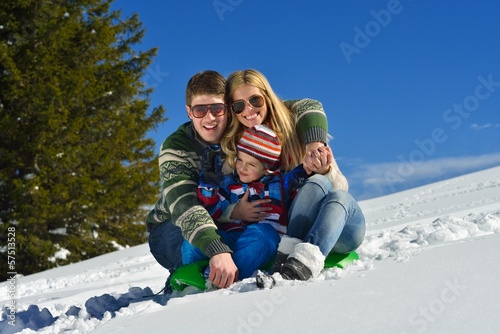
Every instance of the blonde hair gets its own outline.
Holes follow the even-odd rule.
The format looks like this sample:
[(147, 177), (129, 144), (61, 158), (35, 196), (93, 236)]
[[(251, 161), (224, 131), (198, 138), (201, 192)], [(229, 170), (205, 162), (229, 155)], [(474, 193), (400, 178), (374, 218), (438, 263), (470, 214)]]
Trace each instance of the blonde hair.
[[(267, 108), (267, 115), (263, 123), (276, 133), (282, 145), (282, 152), (280, 158), (280, 169), (287, 171), (291, 170), (302, 162), (305, 152), (305, 148), (296, 130), (296, 115), (288, 109), (282, 101), (273, 91), (268, 81), (263, 74), (256, 70), (252, 69), (247, 69), (234, 72), (227, 78), (225, 98), (229, 107), (233, 102), (232, 97), (236, 89), (245, 85), (249, 85), (258, 88), (265, 99)], [(227, 160), (230, 166), (234, 168), (234, 161), (236, 157), (236, 146), (243, 133), (246, 128), (236, 117), (232, 117), (225, 134), (221, 142), (221, 148), (227, 155)]]

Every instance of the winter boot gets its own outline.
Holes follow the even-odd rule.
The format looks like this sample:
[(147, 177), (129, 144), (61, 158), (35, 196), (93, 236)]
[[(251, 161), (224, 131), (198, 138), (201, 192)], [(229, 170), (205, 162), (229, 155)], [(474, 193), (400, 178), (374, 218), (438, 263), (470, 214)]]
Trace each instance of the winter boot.
[(324, 266), (325, 257), (321, 252), (318, 246), (308, 243), (303, 243), (296, 244), (294, 251), (289, 256), (281, 268), (280, 273), (283, 278), (289, 280), (300, 280), (305, 281), (311, 278), (316, 278), (320, 273)]
[(273, 272), (280, 272), (283, 264), (284, 264), (288, 257), (294, 250), (296, 245), (302, 242), (302, 240), (284, 235), (281, 240), (278, 246), (277, 253), (275, 259), (273, 268)]

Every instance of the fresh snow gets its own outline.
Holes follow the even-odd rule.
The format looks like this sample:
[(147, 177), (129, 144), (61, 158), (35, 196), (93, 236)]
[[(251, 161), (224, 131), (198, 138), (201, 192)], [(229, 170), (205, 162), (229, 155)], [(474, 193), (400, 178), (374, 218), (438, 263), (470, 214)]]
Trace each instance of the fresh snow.
[[(118, 333), (122, 334), (153, 333), (433, 333), (500, 333), (500, 167), (486, 170), (390, 195), (360, 202), (367, 219), (367, 236), (359, 250), (360, 260), (343, 270), (336, 268), (324, 271), (317, 280), (305, 282), (279, 280), (273, 289), (258, 290), (252, 278), (235, 283), (230, 288), (199, 293), (192, 287), (168, 297), (163, 295), (151, 296), (163, 288), (168, 273), (150, 255), (147, 244), (129, 248), (81, 262), (1, 283), (2, 319), (0, 333)], [(16, 305), (14, 327), (9, 308)], [(14, 288), (17, 296), (13, 299), (10, 294)]]

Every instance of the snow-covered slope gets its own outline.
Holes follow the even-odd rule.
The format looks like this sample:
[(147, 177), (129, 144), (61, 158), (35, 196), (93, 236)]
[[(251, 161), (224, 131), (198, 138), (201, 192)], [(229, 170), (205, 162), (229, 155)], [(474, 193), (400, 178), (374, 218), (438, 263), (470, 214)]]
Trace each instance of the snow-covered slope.
[[(162, 290), (168, 272), (155, 262), (146, 245), (129, 248), (79, 263), (20, 278), (14, 281), (1, 283), (1, 305), (7, 307), (15, 302), (16, 312), (11, 314), (9, 308), (3, 308), (0, 333), (133, 333), (421, 333), (499, 333), (500, 325), (500, 167), (486, 170), (360, 203), (367, 218), (367, 237), (358, 251), (362, 259), (344, 270), (328, 269), (316, 281), (300, 282), (279, 281), (273, 290), (257, 290), (251, 279), (236, 283), (228, 289), (195, 294), (191, 288), (168, 299), (162, 295), (151, 297), (153, 293)], [(10, 296), (14, 286), (16, 298)], [(15, 324), (8, 315), (15, 316)]]

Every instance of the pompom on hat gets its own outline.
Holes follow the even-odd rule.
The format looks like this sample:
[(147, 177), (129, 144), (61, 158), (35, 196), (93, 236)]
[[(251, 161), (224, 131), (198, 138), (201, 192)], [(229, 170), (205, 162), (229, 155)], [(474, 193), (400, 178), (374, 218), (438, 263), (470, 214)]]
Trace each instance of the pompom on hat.
[(269, 170), (276, 170), (280, 165), (281, 144), (275, 132), (266, 126), (264, 125), (259, 125), (246, 129), (237, 145), (237, 150), (250, 155), (263, 163), (265, 168)]

